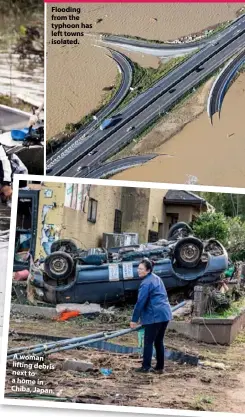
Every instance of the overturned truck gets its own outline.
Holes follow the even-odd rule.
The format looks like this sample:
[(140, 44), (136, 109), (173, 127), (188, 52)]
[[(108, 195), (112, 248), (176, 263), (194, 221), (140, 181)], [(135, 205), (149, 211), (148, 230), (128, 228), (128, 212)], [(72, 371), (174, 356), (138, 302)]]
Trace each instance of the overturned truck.
[(147, 257), (155, 261), (154, 271), (163, 281), (167, 290), (181, 289), (190, 290), (198, 283), (213, 283), (220, 280), (221, 274), (228, 268), (228, 255), (221, 243), (214, 239), (203, 241), (193, 236), (191, 228), (185, 223), (176, 223), (170, 230), (168, 239), (146, 244), (106, 249), (102, 248), (94, 248), (87, 251), (79, 249), (73, 241), (66, 239), (59, 240), (53, 243), (50, 255), (47, 256), (42, 264), (31, 262), (28, 284), (34, 297), (41, 301), (54, 304), (59, 303), (75, 303), (94, 302), (98, 303), (115, 302), (134, 296), (137, 292), (140, 282), (137, 271), (138, 266), (143, 257)]

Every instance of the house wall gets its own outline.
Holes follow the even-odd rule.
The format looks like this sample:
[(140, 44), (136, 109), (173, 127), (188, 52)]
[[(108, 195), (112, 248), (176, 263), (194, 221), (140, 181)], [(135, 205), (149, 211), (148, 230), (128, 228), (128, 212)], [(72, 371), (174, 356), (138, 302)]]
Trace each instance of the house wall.
[[(170, 205), (166, 206), (166, 214), (177, 213), (178, 213), (179, 217), (179, 221), (190, 222), (191, 222), (194, 209), (192, 207), (183, 205), (184, 206), (178, 205)], [(195, 211), (196, 213), (196, 210)]]
[(139, 237), (139, 242), (142, 243), (147, 241), (148, 233), (148, 219), (149, 207), (150, 193), (150, 189), (137, 188), (129, 187), (123, 187), (122, 196), (122, 206), (121, 204), (123, 214), (122, 219), (122, 231), (127, 232), (138, 233)]
[(163, 238), (164, 236), (164, 226), (166, 222), (166, 220), (165, 207), (163, 203), (163, 199), (166, 194), (168, 190), (151, 189), (150, 191), (149, 208), (148, 212), (147, 229), (147, 234), (149, 230), (151, 230), (157, 232), (159, 232), (159, 239)]
[[(158, 238), (166, 238), (171, 220), (170, 214), (178, 213), (180, 221), (190, 222), (193, 215), (199, 215), (200, 211), (198, 207), (175, 205), (165, 206), (163, 200), (167, 190), (137, 188), (133, 187), (114, 187), (108, 186), (84, 185), (44, 182), (41, 186), (39, 198), (37, 237), (35, 258), (45, 257), (49, 253), (52, 242), (60, 238), (73, 239), (79, 247), (86, 249), (101, 246), (103, 233), (114, 233), (115, 209), (122, 210), (122, 232), (138, 233), (140, 243), (147, 242), (149, 230), (158, 233)], [(97, 214), (95, 224), (88, 220), (89, 198), (97, 200)]]
[[(72, 239), (76, 242), (78, 246), (84, 249), (93, 247), (97, 247), (101, 245), (103, 232), (112, 233), (114, 228), (115, 209), (121, 209), (121, 195), (122, 191), (121, 187), (117, 187), (99, 186), (91, 185), (84, 207), (84, 211), (80, 210), (76, 210), (68, 207), (64, 207), (62, 237)], [(98, 201), (96, 223), (91, 223), (88, 219), (88, 211), (89, 197)]]
[[(155, 190), (127, 187), (123, 187), (91, 186), (90, 193), (90, 197), (98, 201), (97, 219), (95, 225), (87, 220), (88, 202), (87, 198), (85, 213), (64, 207), (64, 228), (62, 232), (63, 237), (76, 239), (82, 247), (92, 247), (101, 245), (102, 233), (113, 233), (114, 225), (115, 209), (122, 210), (122, 232), (138, 233), (140, 243), (148, 241), (148, 230), (154, 230), (158, 231), (159, 223), (164, 223), (164, 213), (163, 198), (168, 190)], [(152, 225), (153, 216), (155, 216), (158, 222)]]

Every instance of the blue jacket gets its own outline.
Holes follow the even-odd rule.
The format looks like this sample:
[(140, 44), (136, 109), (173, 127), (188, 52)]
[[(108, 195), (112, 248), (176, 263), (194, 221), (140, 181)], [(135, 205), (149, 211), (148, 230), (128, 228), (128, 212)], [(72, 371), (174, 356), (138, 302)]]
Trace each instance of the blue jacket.
[(150, 273), (145, 277), (140, 285), (138, 295), (138, 299), (133, 312), (132, 319), (133, 322), (138, 322), (140, 318), (141, 325), (163, 322), (172, 320), (172, 313), (167, 294), (166, 289), (161, 279), (157, 275)]

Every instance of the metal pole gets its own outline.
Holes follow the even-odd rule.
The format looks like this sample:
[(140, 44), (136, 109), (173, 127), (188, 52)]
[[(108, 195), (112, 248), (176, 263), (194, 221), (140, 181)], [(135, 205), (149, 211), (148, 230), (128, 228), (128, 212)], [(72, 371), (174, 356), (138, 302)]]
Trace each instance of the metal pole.
[(98, 333), (87, 336), (76, 338), (74, 338), (64, 339), (57, 342), (50, 342), (46, 344), (45, 343), (37, 345), (33, 345), (28, 347), (21, 347), (16, 349), (12, 349), (8, 351), (8, 359), (9, 359), (13, 358), (17, 353), (22, 354), (23, 352), (27, 352), (28, 354), (33, 353), (39, 353), (54, 347), (59, 346), (66, 345), (67, 343), (71, 344), (76, 343), (95, 338), (95, 339), (99, 337), (103, 336), (107, 333), (103, 332), (99, 332), (101, 333)]
[[(110, 339), (118, 337), (135, 331), (139, 331), (142, 327), (141, 324), (134, 329), (131, 328), (109, 333), (103, 332), (98, 333), (83, 337), (77, 338), (66, 339), (56, 342), (51, 342), (47, 344), (34, 345), (30, 347), (18, 348), (18, 352), (24, 354), (22, 353), (37, 355), (35, 354), (44, 352), (45, 355), (58, 352), (65, 350), (69, 350), (81, 347), (91, 343)], [(173, 312), (182, 307), (187, 303), (184, 301), (171, 308)], [(17, 350), (15, 350), (15, 353), (12, 353), (14, 349), (8, 352), (12, 354), (7, 356), (7, 359), (11, 359), (17, 354), (18, 356)]]

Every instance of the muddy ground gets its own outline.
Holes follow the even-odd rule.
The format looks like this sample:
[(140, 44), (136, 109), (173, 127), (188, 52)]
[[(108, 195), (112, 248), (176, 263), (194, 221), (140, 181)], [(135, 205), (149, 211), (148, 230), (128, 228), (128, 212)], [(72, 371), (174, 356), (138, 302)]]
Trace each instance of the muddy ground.
[[(98, 404), (164, 408), (175, 408), (187, 410), (198, 410), (245, 413), (244, 391), (245, 387), (245, 328), (231, 346), (206, 345), (184, 338), (172, 332), (168, 332), (166, 338), (166, 347), (198, 355), (201, 361), (209, 361), (213, 366), (198, 366), (182, 365), (170, 361), (166, 361), (166, 371), (163, 375), (149, 374), (139, 375), (134, 372), (134, 368), (140, 366), (141, 360), (138, 354), (130, 355), (120, 355), (88, 348), (81, 350), (73, 350), (52, 354), (46, 362), (55, 365), (55, 370), (38, 371), (39, 378), (45, 380), (45, 389), (49, 389), (58, 399), (64, 398), (68, 401), (92, 404)], [(35, 318), (31, 319), (20, 315), (11, 317), (10, 331), (29, 332), (40, 336), (29, 337), (12, 334), (9, 339), (9, 347), (18, 346), (24, 346), (43, 341), (40, 334), (70, 337), (93, 333), (102, 330), (113, 330), (127, 327), (131, 312), (121, 312), (120, 316), (103, 315), (92, 319), (79, 318), (66, 322), (58, 322), (48, 319)], [(93, 371), (81, 373), (73, 371), (62, 371), (63, 361), (70, 358), (92, 362), (94, 367)], [(115, 343), (137, 347), (137, 334), (132, 334), (116, 339)], [(11, 366), (7, 372), (6, 392), (11, 393)], [(100, 373), (100, 368), (109, 368), (113, 370), (111, 376), (105, 376)]]

